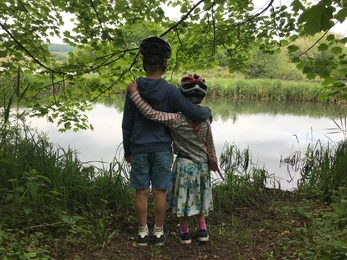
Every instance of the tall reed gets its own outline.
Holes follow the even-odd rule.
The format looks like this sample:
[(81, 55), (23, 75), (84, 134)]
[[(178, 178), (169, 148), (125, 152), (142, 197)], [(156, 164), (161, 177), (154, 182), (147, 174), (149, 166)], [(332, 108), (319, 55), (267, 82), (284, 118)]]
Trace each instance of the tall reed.
[(104, 207), (106, 202), (107, 206), (118, 210), (127, 208), (132, 201), (133, 194), (128, 184), (128, 182), (122, 174), (122, 169), (120, 163), (115, 161), (109, 168), (97, 169), (92, 166), (85, 167), (78, 159), (75, 151), (69, 148), (66, 150), (49, 142), (47, 139), (34, 131), (27, 128), (24, 132), (19, 134), (15, 140), (11, 140), (11, 143), (3, 142), (0, 155), (0, 195), (5, 202), (12, 204), (11, 210), (13, 213), (20, 214), (24, 213), (27, 217), (31, 215), (41, 215), (46, 213), (44, 209), (50, 211), (55, 208), (70, 211), (74, 211), (79, 208), (100, 210)]
[(317, 83), (274, 80), (266, 79), (250, 79), (238, 78), (234, 79), (226, 78), (219, 78), (215, 79), (211, 78), (209, 86), (209, 95), (216, 96), (227, 96), (232, 98), (252, 100), (261, 100), (284, 101), (305, 101), (315, 102), (319, 100), (319, 96), (322, 92), (322, 87)]
[(220, 164), (224, 177), (224, 182), (216, 181), (214, 187), (213, 194), (216, 207), (225, 210), (230, 210), (238, 204), (249, 204), (247, 205), (255, 204), (260, 197), (259, 195), (265, 193), (270, 188), (280, 188), (279, 182), (263, 168), (259, 168), (258, 166), (253, 164), (250, 153), (248, 148), (240, 151), (235, 144), (229, 145), (227, 142), (224, 146), (220, 159)]
[(309, 145), (301, 163), (300, 172), (301, 177), (298, 182), (298, 189), (299, 193), (305, 196), (315, 196), (326, 202), (332, 202), (334, 194), (342, 188), (347, 189), (347, 141), (345, 140), (340, 142), (335, 146), (330, 144), (326, 146), (322, 146), (319, 142), (316, 146)]

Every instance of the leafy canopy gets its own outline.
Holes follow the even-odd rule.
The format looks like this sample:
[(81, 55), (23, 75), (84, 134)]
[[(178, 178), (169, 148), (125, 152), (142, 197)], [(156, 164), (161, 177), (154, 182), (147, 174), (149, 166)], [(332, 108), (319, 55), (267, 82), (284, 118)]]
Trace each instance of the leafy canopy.
[[(0, 47), (1, 74), (5, 77), (18, 77), (15, 87), (17, 97), (31, 105), (31, 114), (48, 117), (52, 121), (58, 120), (63, 129), (88, 129), (87, 120), (79, 112), (92, 108), (88, 102), (111, 95), (116, 87), (121, 87), (135, 77), (142, 74), (142, 67), (138, 53), (138, 47), (141, 40), (150, 35), (160, 35), (169, 40), (173, 47), (173, 54), (168, 72), (215, 66), (217, 54), (221, 50), (227, 53), (229, 69), (243, 71), (254, 49), (273, 55), (285, 46), (292, 55), (292, 62), (310, 78), (322, 77), (326, 86), (326, 97), (337, 95), (347, 100), (346, 85), (343, 80), (347, 78), (347, 70), (336, 70), (347, 65), (346, 55), (339, 46), (347, 44), (347, 37), (328, 36), (330, 30), (336, 24), (346, 20), (347, 12), (347, 2), (343, 0), (324, 0), (309, 2), (305, 0), (293, 0), (290, 5), (278, 5), (282, 1), (269, 0), (263, 8), (255, 10), (253, 0), (201, 0), (197, 1), (179, 0), (63, 0), (23, 0), (19, 1), (3, 0), (0, 4), (0, 36), (2, 40)], [(63, 41), (76, 49), (69, 54), (68, 62), (63, 63), (51, 56), (47, 44), (52, 38), (60, 35), (64, 14), (71, 16), (72, 29), (63, 31)], [(317, 39), (318, 51), (323, 52), (330, 48), (337, 56), (333, 59), (322, 55), (320, 60), (312, 60), (305, 50), (301, 50), (294, 44), (297, 39), (323, 32), (327, 39), (323, 44)], [(169, 8), (179, 7), (182, 17), (173, 21), (163, 10), (163, 4)]]

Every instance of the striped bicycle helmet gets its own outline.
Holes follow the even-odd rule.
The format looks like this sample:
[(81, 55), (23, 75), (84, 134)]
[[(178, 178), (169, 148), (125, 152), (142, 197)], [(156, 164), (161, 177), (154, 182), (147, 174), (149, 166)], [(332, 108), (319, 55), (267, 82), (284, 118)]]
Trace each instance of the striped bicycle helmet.
[(206, 96), (208, 88), (206, 84), (204, 79), (200, 76), (196, 74), (192, 75), (191, 74), (184, 76), (181, 80), (180, 85), (179, 83), (179, 88), (183, 95), (190, 99), (193, 103), (201, 103), (204, 97)]

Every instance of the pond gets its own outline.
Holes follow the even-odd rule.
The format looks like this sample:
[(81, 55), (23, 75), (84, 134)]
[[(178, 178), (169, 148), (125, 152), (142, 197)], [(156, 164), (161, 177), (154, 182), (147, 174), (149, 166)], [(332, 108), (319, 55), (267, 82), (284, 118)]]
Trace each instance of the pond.
[[(291, 169), (289, 174), (286, 166), (280, 164), (281, 157), (286, 157), (297, 151), (304, 152), (310, 143), (315, 143), (319, 140), (324, 144), (343, 140), (343, 134), (333, 120), (340, 123), (340, 117), (344, 118), (346, 114), (345, 108), (340, 106), (322, 103), (268, 102), (232, 100), (227, 98), (207, 98), (202, 105), (208, 105), (213, 111), (213, 118), (212, 129), (217, 153), (219, 157), (226, 143), (235, 145), (241, 151), (248, 148), (251, 155), (253, 164), (259, 168), (265, 168), (270, 174), (274, 174), (279, 181), (282, 189), (294, 189), (300, 174)], [(32, 126), (41, 131), (46, 132), (51, 142), (55, 143), (64, 148), (70, 147), (78, 152), (78, 158), (83, 162), (92, 164), (98, 167), (107, 166), (115, 156), (120, 160), (124, 156), (121, 148), (122, 136), (121, 125), (123, 109), (124, 96), (120, 96), (105, 103), (95, 103), (92, 111), (86, 112), (90, 122), (94, 127), (94, 131), (88, 130), (82, 130), (78, 132), (69, 131), (61, 134), (55, 125), (48, 122), (43, 118), (31, 118)], [(332, 134), (335, 130), (338, 133)]]

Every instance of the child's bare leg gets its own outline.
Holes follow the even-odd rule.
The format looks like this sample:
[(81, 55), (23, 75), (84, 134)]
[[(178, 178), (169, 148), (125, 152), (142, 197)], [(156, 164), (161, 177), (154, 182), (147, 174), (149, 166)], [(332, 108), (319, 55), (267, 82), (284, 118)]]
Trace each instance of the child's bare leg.
[(201, 242), (205, 242), (209, 241), (209, 236), (207, 232), (206, 224), (205, 220), (205, 216), (201, 215), (203, 214), (198, 214), (196, 217), (197, 222), (198, 236), (198, 241)]
[[(179, 222), (180, 226), (176, 233), (180, 238), (182, 244), (190, 244), (191, 242), (191, 237), (189, 231), (188, 222), (189, 218), (186, 214), (182, 217), (179, 217)], [(178, 233), (180, 234), (177, 234)]]
[(135, 195), (135, 207), (136, 215), (138, 222), (139, 227), (146, 227), (147, 223), (147, 215), (148, 203), (148, 199), (149, 189), (144, 189), (142, 190), (136, 190)]
[(153, 231), (153, 238), (152, 242), (156, 245), (163, 245), (165, 241), (166, 235), (165, 237), (163, 226), (165, 217), (166, 209), (166, 190), (154, 190), (153, 188), (152, 193), (153, 191), (154, 203), (155, 224)]
[(203, 223), (201, 222), (205, 223), (205, 216), (201, 214), (200, 214), (196, 215), (197, 224), (198, 223)]
[(166, 210), (166, 190), (154, 190), (153, 188), (152, 193), (153, 191), (154, 203), (155, 222), (155, 226), (158, 227), (162, 227), (164, 223), (165, 216)]
[(197, 225), (198, 230), (206, 230), (206, 227), (205, 216), (201, 214), (197, 214), (199, 215), (196, 215)]
[(188, 224), (189, 220), (188, 215), (187, 217), (185, 212), (185, 215), (183, 217), (179, 217), (179, 221), (180, 229), (181, 234), (189, 232), (189, 229)]

